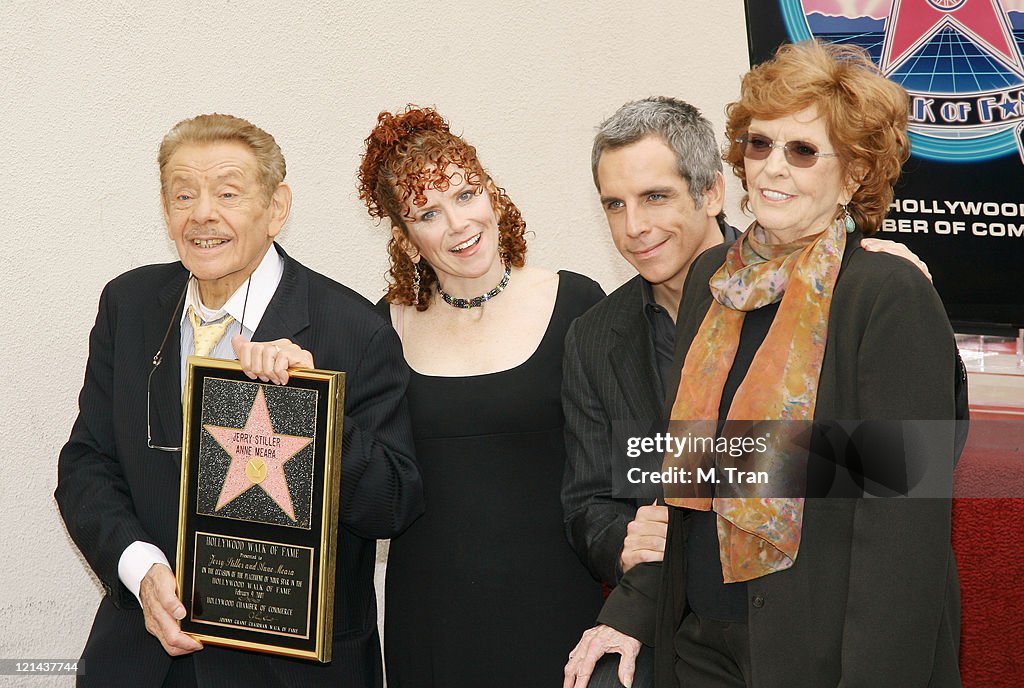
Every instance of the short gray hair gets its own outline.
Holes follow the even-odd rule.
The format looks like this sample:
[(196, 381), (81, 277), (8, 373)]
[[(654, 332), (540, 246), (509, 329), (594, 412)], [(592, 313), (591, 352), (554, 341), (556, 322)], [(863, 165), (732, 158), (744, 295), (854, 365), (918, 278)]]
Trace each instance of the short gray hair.
[(721, 156), (713, 129), (709, 121), (703, 117), (698, 109), (687, 103), (670, 97), (655, 96), (624, 104), (598, 127), (592, 150), (592, 170), (595, 186), (600, 190), (597, 171), (600, 159), (605, 151), (624, 147), (651, 135), (659, 136), (674, 152), (679, 174), (687, 183), (691, 197), (698, 208), (703, 205), (703, 193), (714, 185), (717, 175), (723, 171)]
[(244, 119), (230, 115), (213, 113), (201, 115), (177, 122), (163, 139), (160, 146), (158, 156), (162, 192), (166, 194), (166, 168), (169, 160), (180, 146), (194, 144), (207, 144), (228, 141), (238, 142), (248, 147), (256, 158), (260, 185), (264, 188), (267, 203), (286, 176), (286, 163), (280, 148), (274, 138), (267, 132)]

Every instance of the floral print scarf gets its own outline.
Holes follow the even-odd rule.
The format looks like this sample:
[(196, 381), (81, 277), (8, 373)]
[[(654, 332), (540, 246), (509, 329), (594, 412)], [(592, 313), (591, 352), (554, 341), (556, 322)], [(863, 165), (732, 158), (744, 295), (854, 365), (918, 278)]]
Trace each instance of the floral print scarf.
[[(782, 300), (776, 315), (731, 403), (726, 422), (767, 420), (812, 421), (826, 342), (830, 307), (847, 235), (841, 219), (819, 234), (781, 245), (766, 245), (755, 236), (762, 231), (755, 222), (728, 251), (723, 265), (711, 278), (712, 303), (688, 351), (671, 415), (672, 421), (702, 421), (716, 424), (723, 390), (737, 350), (745, 313)], [(715, 511), (723, 576), (725, 583), (749, 580), (792, 567), (799, 551), (804, 503), (802, 497), (746, 497), (667, 497), (668, 505)], [(793, 443), (783, 432), (774, 432), (768, 451), (781, 452)], [(774, 455), (776, 465), (784, 464), (787, 457)], [(775, 425), (795, 428), (801, 423)], [(803, 472), (801, 464), (791, 470)]]

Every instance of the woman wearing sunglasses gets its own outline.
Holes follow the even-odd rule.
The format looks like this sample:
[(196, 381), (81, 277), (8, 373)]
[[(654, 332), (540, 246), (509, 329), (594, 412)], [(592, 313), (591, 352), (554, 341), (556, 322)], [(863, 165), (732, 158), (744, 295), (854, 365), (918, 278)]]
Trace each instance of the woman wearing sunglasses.
[[(860, 49), (808, 43), (781, 47), (774, 59), (751, 70), (743, 80), (740, 99), (728, 107), (726, 158), (748, 192), (743, 203), (756, 219), (733, 246), (710, 249), (694, 263), (684, 288), (676, 340), (680, 384), (671, 415), (674, 421), (706, 425), (721, 438), (731, 434), (732, 421), (771, 421), (767, 460), (789, 469), (787, 478), (807, 482), (803, 491), (760, 492), (757, 499), (747, 498), (726, 479), (686, 492), (665, 486), (670, 515), (664, 565), (635, 566), (611, 595), (600, 618), (605, 625), (584, 635), (566, 668), (566, 686), (583, 686), (588, 660), (606, 650), (622, 653), (627, 670), (639, 640), (656, 645), (657, 685), (711, 688), (767, 686), (958, 686), (959, 587), (950, 542), (950, 499), (861, 498), (854, 488), (835, 495), (839, 469), (822, 484), (817, 443), (809, 455), (796, 449), (801, 431), (839, 421), (953, 420), (956, 347), (942, 304), (928, 280), (905, 260), (861, 250), (861, 238), (879, 230), (908, 150), (906, 92), (883, 77)], [(899, 459), (952, 466), (952, 422), (948, 440), (932, 438), (939, 451), (915, 457), (916, 445), (894, 452)], [(864, 466), (878, 459), (861, 444)]]

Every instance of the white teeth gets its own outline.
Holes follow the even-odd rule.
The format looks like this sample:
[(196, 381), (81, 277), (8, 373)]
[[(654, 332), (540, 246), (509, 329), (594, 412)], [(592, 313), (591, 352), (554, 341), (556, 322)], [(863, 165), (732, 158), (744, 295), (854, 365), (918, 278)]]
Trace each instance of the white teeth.
[(770, 200), (774, 200), (778, 201), (785, 200), (791, 197), (790, 195), (775, 191), (771, 190), (762, 190), (763, 195)]
[(451, 248), (450, 251), (453, 252), (459, 252), (464, 250), (474, 245), (480, 241), (481, 235), (479, 234), (470, 239)]
[(225, 241), (221, 239), (194, 239), (193, 242), (195, 245), (201, 248), (211, 248), (219, 245)]

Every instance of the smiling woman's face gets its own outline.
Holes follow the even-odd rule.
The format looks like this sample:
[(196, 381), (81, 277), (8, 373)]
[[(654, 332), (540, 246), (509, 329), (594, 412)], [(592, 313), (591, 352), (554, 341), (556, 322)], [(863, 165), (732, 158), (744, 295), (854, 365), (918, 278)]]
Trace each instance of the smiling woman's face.
[(780, 144), (800, 141), (809, 144), (822, 153), (836, 153), (826, 129), (825, 119), (819, 117), (815, 106), (790, 115), (772, 120), (752, 119), (747, 132), (773, 140), (776, 146), (765, 159), (757, 160), (746, 157), (744, 163), (750, 209), (773, 243), (785, 243), (822, 232), (834, 219), (840, 207), (848, 203), (855, 187), (844, 173), (839, 157), (820, 157), (811, 167), (795, 167), (787, 161)]
[(424, 205), (412, 205), (405, 220), (409, 231), (409, 239), (421, 255), (432, 267), (443, 286), (452, 277), (459, 279), (475, 279), (502, 267), (499, 255), (499, 230), (489, 193), (484, 185), (469, 182), (462, 168), (451, 165), (444, 171), (450, 182), (448, 188), (443, 191), (433, 188), (423, 189)]

